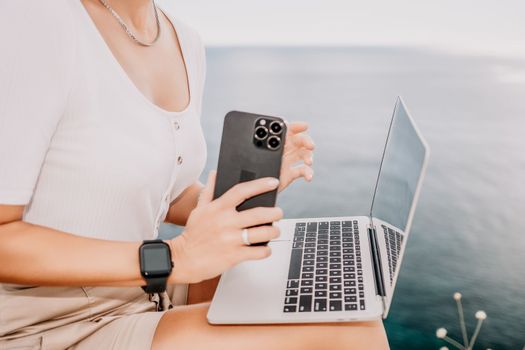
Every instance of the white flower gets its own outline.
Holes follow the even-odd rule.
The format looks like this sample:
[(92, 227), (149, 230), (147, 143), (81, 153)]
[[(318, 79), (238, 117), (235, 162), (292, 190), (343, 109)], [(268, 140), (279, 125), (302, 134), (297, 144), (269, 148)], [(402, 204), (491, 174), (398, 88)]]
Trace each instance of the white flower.
[(436, 337), (440, 339), (441, 339), (445, 338), (447, 334), (447, 330), (444, 328), (441, 328), (437, 329), (436, 333)]
[(481, 320), (485, 320), (487, 318), (487, 314), (484, 311), (480, 310), (481, 311), (477, 311), (475, 315), (476, 319)]
[(445, 346), (444, 346), (439, 349), (441, 350), (449, 350), (449, 348)]
[(461, 300), (462, 296), (462, 294), (458, 292), (455, 292), (453, 296), (454, 300), (458, 301)]

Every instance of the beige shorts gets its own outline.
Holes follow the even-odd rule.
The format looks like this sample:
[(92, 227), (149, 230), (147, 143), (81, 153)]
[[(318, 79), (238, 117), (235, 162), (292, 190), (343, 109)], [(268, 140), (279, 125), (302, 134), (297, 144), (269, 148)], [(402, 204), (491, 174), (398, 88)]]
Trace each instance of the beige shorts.
[(143, 350), (150, 349), (153, 337), (158, 323), (164, 311), (156, 311), (159, 303), (178, 305), (186, 304), (187, 292), (187, 285), (169, 286), (167, 293), (151, 297), (138, 287), (127, 288), (108, 287), (28, 287), (0, 284), (0, 350), (30, 350), (71, 350), (132, 349)]

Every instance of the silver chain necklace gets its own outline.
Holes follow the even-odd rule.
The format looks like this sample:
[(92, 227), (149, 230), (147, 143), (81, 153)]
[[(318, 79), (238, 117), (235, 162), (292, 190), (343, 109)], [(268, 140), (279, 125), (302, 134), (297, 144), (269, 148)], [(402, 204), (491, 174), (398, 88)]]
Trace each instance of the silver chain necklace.
[(119, 23), (129, 37), (139, 45), (148, 47), (152, 45), (157, 41), (160, 36), (161, 29), (159, 20), (158, 16), (157, 7), (154, 0), (152, 0), (152, 4), (153, 4), (156, 23), (157, 29), (157, 33), (155, 38), (149, 43), (144, 42), (138, 39), (132, 31), (128, 27), (122, 19), (105, 0), (99, 0), (102, 5), (107, 8), (112, 15)]

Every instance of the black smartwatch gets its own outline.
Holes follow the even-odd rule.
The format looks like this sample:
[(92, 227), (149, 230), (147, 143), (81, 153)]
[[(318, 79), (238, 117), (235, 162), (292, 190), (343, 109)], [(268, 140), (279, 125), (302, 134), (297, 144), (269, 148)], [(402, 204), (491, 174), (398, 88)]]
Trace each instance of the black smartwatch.
[(146, 293), (160, 293), (165, 291), (168, 277), (170, 276), (173, 266), (170, 247), (169, 245), (161, 240), (145, 240), (139, 249), (140, 270), (142, 275), (146, 282), (146, 286), (142, 287)]

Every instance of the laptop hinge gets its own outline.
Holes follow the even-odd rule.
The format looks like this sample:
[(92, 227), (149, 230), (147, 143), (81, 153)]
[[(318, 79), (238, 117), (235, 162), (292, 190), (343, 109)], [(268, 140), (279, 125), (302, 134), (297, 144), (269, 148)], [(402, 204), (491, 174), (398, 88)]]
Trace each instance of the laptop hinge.
[(386, 297), (386, 293), (384, 283), (383, 273), (379, 248), (377, 237), (376, 228), (372, 225), (368, 228), (369, 242), (372, 258), (372, 264), (374, 275), (376, 294), (380, 296), (382, 300), (384, 311), (386, 308), (385, 302)]

